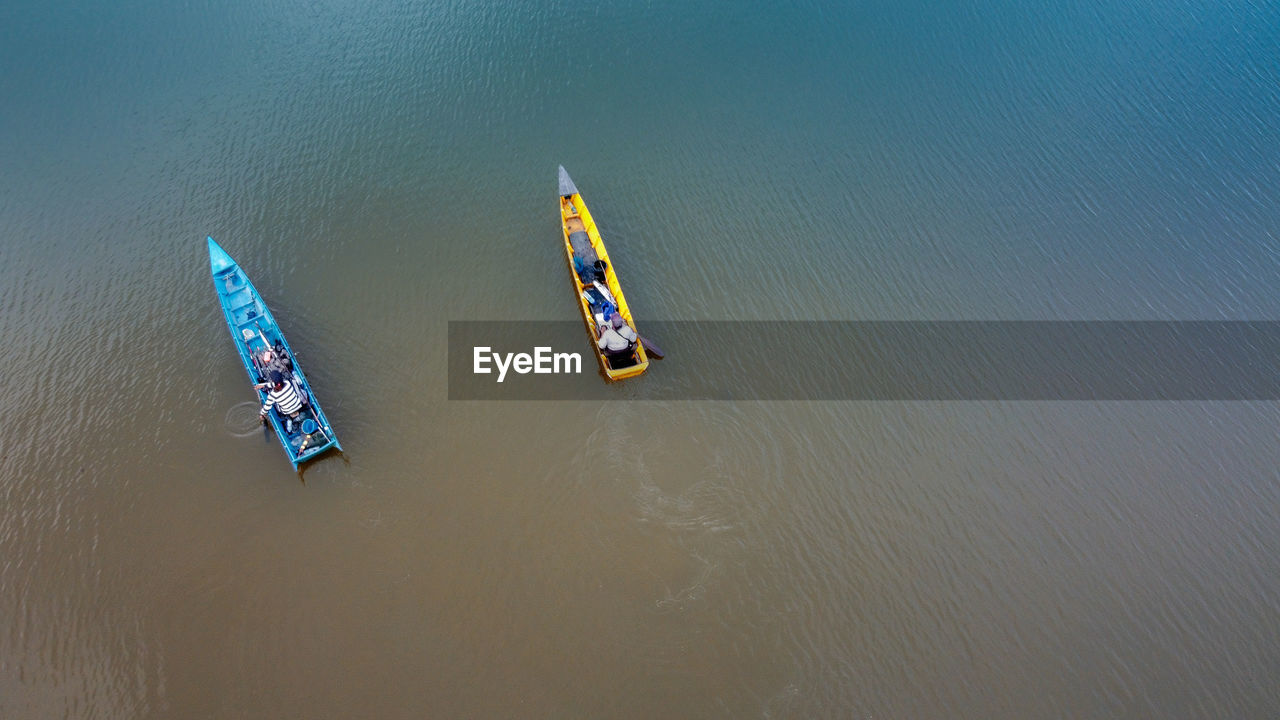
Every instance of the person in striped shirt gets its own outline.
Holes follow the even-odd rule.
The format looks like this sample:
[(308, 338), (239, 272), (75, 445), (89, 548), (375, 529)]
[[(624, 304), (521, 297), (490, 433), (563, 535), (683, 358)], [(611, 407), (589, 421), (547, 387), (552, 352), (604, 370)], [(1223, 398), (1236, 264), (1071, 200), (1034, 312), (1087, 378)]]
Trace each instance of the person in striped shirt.
[(303, 395), (293, 382), (285, 382), (282, 374), (278, 371), (272, 371), (270, 377), (272, 388), (268, 393), (266, 400), (260, 411), (260, 416), (265, 420), (268, 413), (273, 406), (286, 418), (287, 432), (292, 432), (292, 420), (298, 417), (305, 403)]

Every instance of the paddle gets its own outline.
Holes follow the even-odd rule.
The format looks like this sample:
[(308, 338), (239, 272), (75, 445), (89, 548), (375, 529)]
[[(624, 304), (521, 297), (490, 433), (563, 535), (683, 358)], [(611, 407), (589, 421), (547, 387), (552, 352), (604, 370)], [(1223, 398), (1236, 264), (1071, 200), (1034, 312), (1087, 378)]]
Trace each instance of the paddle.
[[(264, 414), (260, 414), (260, 418), (264, 433), (264, 442), (270, 443), (270, 427), (267, 416)], [(255, 360), (255, 367), (257, 364)]]
[(255, 322), (255, 327), (258, 331), (259, 336), (267, 350), (271, 350), (272, 348), (271, 344), (267, 340), (264, 333), (261, 328), (259, 323)]
[(657, 345), (647, 338), (637, 333), (637, 337), (649, 355), (657, 359), (664, 359), (665, 354)]
[[(248, 352), (252, 366), (259, 376), (265, 379), (265, 370), (261, 365), (255, 353), (248, 347), (248, 342), (252, 337), (252, 331), (245, 330), (246, 349)], [(264, 442), (270, 443), (270, 427), (267, 419), (265, 415), (259, 417), (264, 430)]]

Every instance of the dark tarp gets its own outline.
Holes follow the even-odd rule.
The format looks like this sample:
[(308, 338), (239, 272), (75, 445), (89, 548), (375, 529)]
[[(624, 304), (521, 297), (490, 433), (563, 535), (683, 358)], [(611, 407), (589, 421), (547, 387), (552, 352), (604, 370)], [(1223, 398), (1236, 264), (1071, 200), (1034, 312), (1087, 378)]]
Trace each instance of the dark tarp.
[(592, 245), (588, 235), (585, 231), (578, 231), (570, 234), (569, 239), (573, 252), (575, 256), (581, 258), (586, 266), (590, 267), (594, 266), (598, 259), (598, 257)]

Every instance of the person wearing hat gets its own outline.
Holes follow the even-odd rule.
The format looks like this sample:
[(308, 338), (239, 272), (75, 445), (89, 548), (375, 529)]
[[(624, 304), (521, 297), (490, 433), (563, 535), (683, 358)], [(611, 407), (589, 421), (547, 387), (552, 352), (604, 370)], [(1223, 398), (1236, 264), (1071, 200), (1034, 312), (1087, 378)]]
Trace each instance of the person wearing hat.
[(265, 421), (267, 415), (273, 405), (286, 420), (286, 432), (292, 432), (292, 421), (297, 419), (304, 405), (304, 400), (302, 394), (293, 382), (286, 382), (282, 374), (277, 369), (270, 372), (270, 383), (272, 389), (268, 391), (266, 400), (260, 411), (260, 416)]
[(602, 324), (599, 328), (598, 348), (604, 350), (610, 361), (611, 367), (616, 361), (630, 360), (637, 337), (636, 331), (627, 324), (619, 313), (615, 311), (610, 315), (608, 323)]

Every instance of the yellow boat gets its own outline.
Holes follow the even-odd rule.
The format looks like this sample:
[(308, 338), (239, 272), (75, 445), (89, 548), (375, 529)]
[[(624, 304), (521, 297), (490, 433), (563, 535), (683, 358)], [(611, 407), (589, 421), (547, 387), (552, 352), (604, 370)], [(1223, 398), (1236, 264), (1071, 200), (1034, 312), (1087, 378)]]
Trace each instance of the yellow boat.
[(608, 322), (608, 317), (602, 315), (601, 310), (607, 310), (606, 303), (616, 307), (617, 312), (632, 330), (636, 330), (633, 318), (598, 230), (586, 205), (564, 167), (559, 166), (559, 188), (563, 238), (568, 266), (582, 315), (603, 373), (608, 380), (619, 380), (640, 375), (648, 369), (649, 359), (637, 332), (631, 349), (627, 353), (609, 354), (597, 346), (601, 326)]

